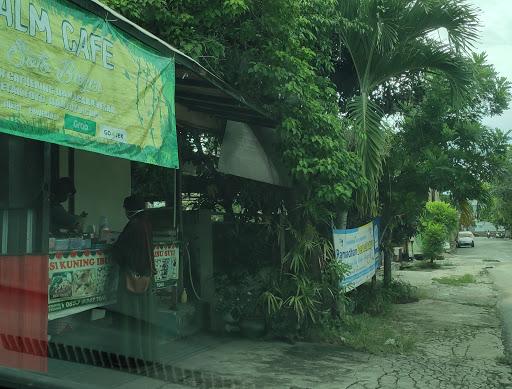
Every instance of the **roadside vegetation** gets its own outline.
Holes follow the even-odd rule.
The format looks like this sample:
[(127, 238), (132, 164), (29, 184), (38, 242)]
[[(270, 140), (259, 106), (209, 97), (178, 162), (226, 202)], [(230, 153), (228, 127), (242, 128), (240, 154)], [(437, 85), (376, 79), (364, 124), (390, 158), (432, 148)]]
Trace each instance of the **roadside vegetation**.
[(488, 200), (482, 204), (480, 212), (481, 213), (481, 217), (491, 221), (497, 226), (501, 226), (510, 231), (512, 228), (512, 151), (509, 149), (507, 156), (506, 162), (502, 168), (502, 175), (489, 182), (488, 189), (490, 194)]
[(413, 352), (416, 348), (418, 337), (410, 333), (405, 334), (400, 327), (400, 320), (391, 314), (380, 316), (371, 316), (367, 314), (362, 314), (347, 318), (344, 324), (344, 329), (340, 332), (344, 338), (344, 343), (358, 351), (364, 351), (372, 353), (400, 353), (405, 354)]
[(428, 261), (415, 261), (411, 263), (407, 263), (401, 266), (400, 270), (416, 271), (425, 270), (434, 270), (443, 269), (456, 267), (453, 263), (447, 260), (439, 260), (432, 263)]
[(457, 211), (454, 207), (447, 203), (439, 201), (427, 203), (423, 214), (420, 218), (420, 226), (419, 230), (422, 240), (423, 255), (429, 260), (428, 264), (434, 266), (434, 260), (442, 259), (443, 257), (445, 243), (450, 242), (451, 238), (458, 228), (458, 216)]
[(417, 338), (410, 334), (404, 334), (399, 325), (400, 320), (394, 316), (393, 305), (398, 304), (405, 304), (419, 301), (418, 289), (403, 281), (393, 280), (389, 287), (379, 284), (372, 287), (366, 285), (355, 291), (351, 297), (353, 314), (347, 316), (342, 320), (343, 325), (340, 331), (342, 337), (346, 340), (346, 344), (357, 350), (365, 351), (373, 353), (409, 353), (415, 349)]
[(355, 350), (377, 354), (382, 353), (411, 353), (416, 349), (417, 337), (410, 334), (405, 334), (400, 329), (399, 322), (399, 318), (395, 318), (391, 313), (377, 316), (373, 316), (367, 313), (363, 313), (358, 315), (348, 316), (341, 322), (336, 325), (332, 322), (326, 323), (311, 334), (309, 339), (312, 341), (332, 344), (350, 347)]
[(381, 282), (374, 285), (365, 285), (350, 293), (347, 301), (345, 314), (338, 320), (329, 320), (326, 316), (322, 326), (312, 329), (308, 334), (308, 340), (348, 346), (356, 350), (374, 353), (409, 353), (415, 349), (417, 338), (410, 334), (404, 334), (399, 325), (399, 318), (395, 317), (393, 308), (394, 304), (404, 304), (418, 301), (418, 292), (416, 288), (405, 282), (394, 280), (389, 287), (384, 287)]
[[(340, 281), (349, 271), (333, 256), (332, 229), (358, 227), (380, 214), (382, 228), (380, 241), (387, 265), (391, 260), (393, 247), (402, 245), (421, 230), (431, 265), (441, 254), (441, 243), (454, 230), (454, 215), (461, 214), (463, 224), (469, 222), (468, 200), (486, 201), (491, 191), (496, 204), (511, 200), (506, 187), (494, 191), (483, 181), (498, 182), (507, 158), (508, 134), (483, 125), (483, 118), (501, 114), (510, 105), (510, 85), (487, 61), (485, 53), (473, 52), (473, 45), (478, 36), (478, 11), (465, 0), (178, 0), (106, 0), (109, 5), (178, 48), (245, 94), (274, 120), (278, 144), (275, 148), (292, 181), (292, 190), (221, 174), (217, 170), (223, 134), (209, 133), (178, 123), (180, 160), (193, 166), (196, 173), (191, 194), (190, 209), (209, 209), (221, 215), (227, 226), (225, 249), (218, 257), (225, 265), (217, 278), (219, 310), (233, 310), (239, 318), (259, 316), (271, 332), (294, 338), (306, 338), (312, 332), (341, 334), (348, 328), (356, 334), (359, 322), (360, 334), (371, 332), (362, 315), (382, 314), (410, 290), (391, 281), (386, 267), (386, 285), (348, 295), (340, 288)], [(135, 167), (136, 188), (167, 199), (172, 175), (151, 166)], [(445, 194), (447, 204), (426, 205), (433, 190)], [(364, 336), (346, 336), (361, 345)], [(440, 30), (448, 37), (447, 41), (437, 38)], [(280, 242), (285, 242), (285, 253), (280, 252)]]
[(352, 312), (357, 314), (362, 313), (366, 313), (375, 316), (380, 314), (389, 313), (392, 309), (393, 304), (406, 304), (418, 301), (417, 292), (417, 288), (404, 281), (397, 280), (393, 280), (389, 287), (386, 287), (380, 282), (375, 285), (364, 285), (350, 293), (349, 299)]
[(512, 366), (512, 361), (511, 357), (510, 357), (506, 355), (503, 355), (496, 358), (497, 363), (504, 365), (511, 366)]
[(463, 274), (465, 275), (457, 276), (456, 275), (437, 278), (433, 278), (433, 281), (442, 284), (454, 286), (464, 286), (464, 285), (476, 283), (477, 281), (474, 275), (470, 274)]

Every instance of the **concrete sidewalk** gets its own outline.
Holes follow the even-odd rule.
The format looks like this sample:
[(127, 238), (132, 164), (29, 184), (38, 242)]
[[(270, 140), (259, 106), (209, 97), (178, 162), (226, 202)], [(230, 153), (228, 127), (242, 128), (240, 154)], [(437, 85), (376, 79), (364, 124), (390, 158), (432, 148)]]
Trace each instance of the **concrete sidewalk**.
[[(305, 343), (289, 344), (273, 342), (257, 342), (246, 340), (234, 340), (200, 352), (183, 355), (180, 360), (174, 359), (174, 365), (188, 370), (202, 372), (202, 379), (192, 376), (180, 384), (173, 384), (145, 377), (59, 361), (51, 361), (50, 373), (66, 380), (88, 384), (98, 387), (123, 388), (183, 388), (190, 387), (213, 388), (372, 388), (494, 388), (510, 387), (510, 371), (508, 367), (499, 365), (494, 358), (500, 351), (500, 341), (493, 333), (493, 329), (481, 330), (492, 323), (484, 320), (480, 323), (472, 322), (469, 329), (459, 324), (478, 314), (477, 310), (470, 311), (454, 310), (454, 305), (425, 300), (414, 307), (408, 307), (408, 315), (416, 315), (423, 310), (430, 310), (431, 314), (445, 316), (445, 325), (430, 342), (422, 344), (423, 348), (412, 355), (373, 355), (354, 351), (343, 347)], [(220, 376), (235, 384), (216, 384), (208, 379), (209, 375)], [(459, 317), (457, 322), (450, 322), (449, 310)], [(455, 337), (449, 335), (453, 330)], [(480, 355), (483, 349), (488, 350)]]
[(49, 370), (48, 375), (59, 379), (68, 384), (70, 388), (74, 388), (74, 383), (78, 383), (87, 385), (91, 388), (102, 388), (135, 389), (178, 389), (189, 388), (189, 386), (169, 383), (147, 377), (143, 377), (114, 370), (57, 360), (49, 360)]

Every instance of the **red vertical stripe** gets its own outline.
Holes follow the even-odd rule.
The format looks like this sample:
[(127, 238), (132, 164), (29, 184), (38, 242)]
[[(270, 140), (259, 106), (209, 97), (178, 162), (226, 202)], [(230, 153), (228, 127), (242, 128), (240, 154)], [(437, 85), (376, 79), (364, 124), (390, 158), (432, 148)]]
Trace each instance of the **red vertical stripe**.
[(47, 368), (46, 346), (47, 338), (48, 299), (47, 295), (48, 287), (48, 256), (27, 256), (11, 257), (0, 256), (0, 365), (9, 367), (46, 372)]

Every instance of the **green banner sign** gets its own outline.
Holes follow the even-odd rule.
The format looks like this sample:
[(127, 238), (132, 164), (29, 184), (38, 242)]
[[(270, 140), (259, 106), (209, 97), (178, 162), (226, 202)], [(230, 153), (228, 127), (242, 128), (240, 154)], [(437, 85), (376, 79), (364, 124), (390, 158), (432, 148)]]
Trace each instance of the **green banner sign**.
[(108, 22), (68, 2), (52, 0), (0, 0), (0, 132), (34, 139), (132, 160), (173, 168), (178, 168), (178, 159), (174, 105), (175, 81), (174, 59), (162, 56), (121, 31)]

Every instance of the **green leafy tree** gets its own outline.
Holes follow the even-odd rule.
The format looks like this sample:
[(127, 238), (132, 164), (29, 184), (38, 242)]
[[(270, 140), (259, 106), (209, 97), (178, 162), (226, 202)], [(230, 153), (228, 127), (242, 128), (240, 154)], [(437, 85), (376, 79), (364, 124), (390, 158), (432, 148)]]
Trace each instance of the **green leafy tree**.
[(467, 200), (464, 200), (459, 203), (460, 214), (460, 218), (459, 222), (461, 230), (465, 230), (474, 225), (475, 223), (475, 217), (471, 203)]
[[(466, 1), (446, 0), (341, 0), (339, 6), (341, 18), (344, 22), (340, 23), (339, 32), (343, 52), (348, 58), (349, 65), (354, 69), (357, 76), (356, 90), (358, 94), (348, 99), (348, 111), (353, 121), (353, 144), (362, 162), (362, 172), (367, 181), (367, 185), (363, 191), (358, 192), (359, 208), (374, 215), (378, 210), (377, 187), (381, 177), (386, 145), (385, 134), (382, 123), (383, 113), (372, 97), (373, 93), (385, 83), (400, 76), (418, 72), (437, 73), (448, 79), (450, 85), (457, 93), (466, 89), (471, 76), (466, 67), (461, 53), (471, 45), (477, 35), (477, 12)], [(432, 38), (432, 33), (445, 28), (451, 45), (447, 45), (441, 41)]]
[[(202, 196), (203, 205), (221, 206), (226, 210), (237, 208), (240, 212), (233, 216), (245, 215), (245, 220), (260, 220), (263, 212), (270, 218), (269, 225), (276, 227), (280, 215), (286, 215), (289, 253), (279, 268), (278, 284), (271, 295), (266, 293), (271, 307), (278, 307), (283, 316), (295, 318), (296, 325), (302, 328), (315, 321), (324, 310), (335, 305), (327, 296), (324, 287), (318, 286), (333, 259), (327, 249), (331, 239), (330, 222), (338, 209), (347, 207), (351, 200), (353, 191), (363, 183), (358, 156), (348, 148), (346, 139), (351, 123), (343, 116), (338, 101), (338, 94), (331, 78), (334, 68), (332, 58), (337, 56), (337, 45), (333, 43), (334, 31), (339, 25), (339, 19), (332, 17), (337, 13), (338, 2), (334, 0), (151, 0), (142, 2), (137, 0), (108, 0), (110, 5), (186, 53), (239, 89), (259, 101), (278, 123), (277, 130), (280, 137), (280, 151), (293, 179), (293, 190), (286, 196), (272, 195), (272, 188), (253, 185), (252, 195), (246, 190), (249, 186), (241, 181), (223, 177), (215, 173), (215, 155), (210, 162), (202, 156), (200, 164), (206, 172), (200, 176), (208, 181), (203, 187), (213, 189)], [(198, 154), (197, 137), (185, 128), (189, 142), (183, 142), (188, 154)]]
[(462, 210), (468, 200), (484, 200), (488, 193), (485, 183), (500, 173), (507, 152), (508, 135), (501, 130), (488, 128), (481, 124), (483, 117), (501, 114), (508, 107), (510, 100), (510, 84), (497, 74), (493, 66), (485, 63), (485, 54), (480, 54), (468, 59), (466, 66), (473, 75), (469, 86), (473, 92), (469, 95), (454, 100), (451, 89), (441, 77), (430, 77), (425, 80), (423, 98), (419, 101), (405, 106), (403, 120), (400, 125), (401, 130), (399, 135), (407, 152), (414, 156), (414, 161), (422, 181), (430, 188), (443, 192), (449, 192), (453, 202)]
[(425, 75), (405, 84), (406, 95), (387, 94), (381, 98), (381, 105), (391, 107), (391, 113), (397, 113), (394, 130), (388, 137), (394, 151), (386, 159), (383, 166), (384, 172), (379, 188), (384, 226), (389, 226), (383, 240), (383, 247), (400, 245), (416, 234), (419, 226), (418, 221), (427, 200), (428, 193), (431, 188), (448, 194), (447, 199), (459, 209), (463, 226), (471, 224), (472, 216), (469, 211), (468, 200), (486, 201), (489, 194), (489, 186), (486, 182), (501, 175), (508, 142), (506, 133), (481, 125), (482, 117), (497, 115), (507, 109), (510, 99), (510, 84), (498, 75), (494, 67), (486, 62), (484, 54), (476, 54), (466, 60), (466, 67), (471, 70), (470, 88), (473, 92), (456, 100), (443, 77)]
[(108, 0), (109, 4), (194, 58), (243, 92), (250, 92), (252, 97), (261, 102), (272, 116), (279, 121), (278, 131), (283, 159), (293, 177), (297, 195), (287, 209), (305, 210), (301, 217), (313, 218), (316, 225), (318, 220), (331, 217), (339, 206), (348, 204), (354, 189), (361, 185), (360, 166), (357, 156), (348, 150), (346, 140), (349, 127), (338, 106), (336, 89), (330, 78), (334, 69), (332, 62), (335, 47), (331, 44), (337, 20), (332, 18), (337, 8), (337, 1), (255, 0), (185, 0), (171, 1), (157, 0), (142, 2), (134, 0)]
[[(200, 167), (201, 206), (220, 207), (242, 221), (263, 220), (275, 231), (280, 215), (286, 215), (289, 252), (276, 274), (275, 286), (265, 293), (267, 310), (277, 317), (292, 317), (300, 328), (315, 321), (326, 309), (338, 304), (327, 296), (339, 296), (334, 286), (322, 284), (333, 263), (329, 248), (331, 222), (339, 211), (349, 209), (358, 190), (358, 209), (368, 214), (378, 211), (377, 192), (387, 194), (382, 203), (388, 226), (393, 221), (397, 227), (388, 229), (408, 235), (415, 228), (429, 188), (448, 190), (457, 197), (482, 195), (479, 179), (492, 170), (499, 158), (503, 137), (481, 126), (478, 119), (489, 112), (499, 112), (508, 102), (508, 85), (504, 79), (496, 83), (496, 73), (481, 60), (482, 66), (472, 68), (464, 53), (476, 35), (476, 13), (466, 2), (451, 0), (107, 0), (110, 5), (195, 59), (243, 92), (251, 93), (277, 121), (281, 153), (293, 179), (294, 190), (285, 195), (271, 188), (220, 175), (216, 171), (218, 137), (194, 133), (193, 129), (181, 128), (180, 154)], [(396, 114), (399, 128), (390, 130), (382, 125), (384, 114)], [(449, 33), (450, 45), (433, 39), (431, 33), (443, 28)], [(475, 169), (469, 180), (463, 180), (464, 169)], [(458, 93), (465, 90), (477, 91), (476, 84), (482, 87), (474, 94)], [(435, 168), (431, 178), (429, 168)]]
[(440, 201), (435, 201), (433, 202), (428, 202), (425, 208), (425, 212), (422, 220), (436, 223), (441, 225), (445, 227), (446, 233), (448, 238), (450, 234), (454, 233), (458, 227), (458, 214), (456, 209), (448, 203)]
[(507, 160), (499, 176), (489, 184), (489, 189), (490, 195), (488, 201), (482, 205), (484, 205), (479, 216), (480, 219), (489, 221), (498, 226), (502, 226), (509, 230), (512, 230), (512, 154), (509, 147), (509, 150), (507, 156)]

